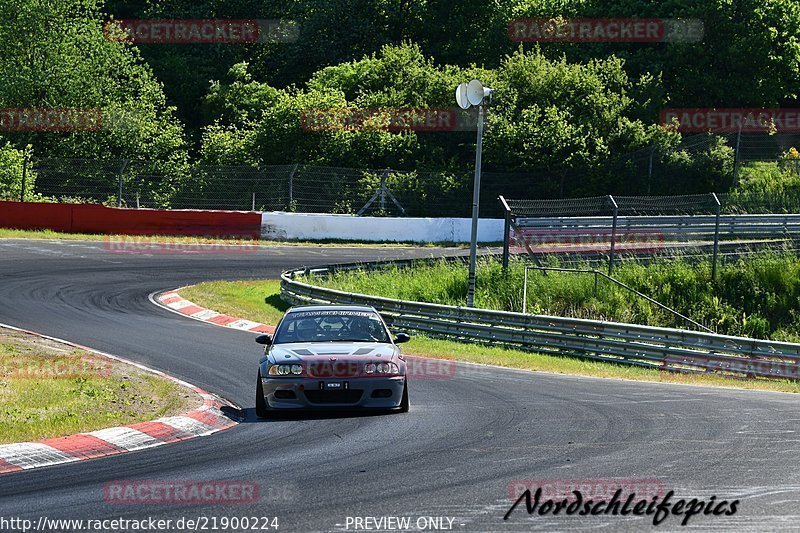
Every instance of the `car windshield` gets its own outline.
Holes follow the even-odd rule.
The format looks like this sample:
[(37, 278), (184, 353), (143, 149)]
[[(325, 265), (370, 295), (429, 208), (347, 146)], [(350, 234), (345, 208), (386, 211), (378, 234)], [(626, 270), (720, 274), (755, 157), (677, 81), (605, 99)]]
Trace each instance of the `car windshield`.
[(287, 314), (282, 321), (274, 337), (274, 344), (305, 342), (375, 342), (386, 343), (390, 342), (385, 326), (377, 313), (368, 311), (326, 310), (324, 311), (300, 311)]

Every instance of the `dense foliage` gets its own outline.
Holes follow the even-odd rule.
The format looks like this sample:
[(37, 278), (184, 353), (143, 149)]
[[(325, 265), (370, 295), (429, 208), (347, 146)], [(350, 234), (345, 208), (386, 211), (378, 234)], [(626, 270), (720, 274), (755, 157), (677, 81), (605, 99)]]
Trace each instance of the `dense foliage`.
[[(489, 172), (573, 172), (581, 177), (569, 195), (644, 192), (651, 187), (625, 177), (641, 170), (608, 164), (616, 158), (647, 149), (657, 154), (663, 178), (653, 193), (705, 192), (729, 187), (733, 179), (733, 152), (721, 140), (700, 151), (670, 150), (682, 140), (679, 134), (656, 125), (663, 107), (770, 107), (796, 104), (800, 85), (800, 1), (796, 0), (511, 0), (466, 0), (456, 3), (398, 0), (200, 0), (63, 0), (10, 0), (0, 4), (0, 108), (79, 107), (102, 108), (105, 126), (99, 131), (63, 133), (4, 132), (3, 150), (21, 150), (29, 144), (35, 157), (136, 158), (156, 161), (147, 178), (160, 203), (167, 205), (188, 181), (190, 158), (203, 164), (254, 165), (306, 163), (332, 166), (442, 171), (438, 178), (410, 180), (400, 184), (423, 197), (442, 197), (468, 188), (475, 132), (391, 132), (374, 127), (351, 131), (308, 131), (302, 127), (304, 114), (327, 109), (451, 107), (456, 84), (477, 76), (497, 91), (488, 118), (484, 169)], [(570, 17), (698, 18), (705, 24), (703, 40), (692, 43), (515, 43), (508, 37), (509, 22), (519, 17)], [(229, 44), (132, 44), (103, 29), (110, 18), (175, 19), (280, 19), (296, 21), (300, 30), (296, 41)], [(533, 190), (533, 181), (509, 180), (521, 192)]]

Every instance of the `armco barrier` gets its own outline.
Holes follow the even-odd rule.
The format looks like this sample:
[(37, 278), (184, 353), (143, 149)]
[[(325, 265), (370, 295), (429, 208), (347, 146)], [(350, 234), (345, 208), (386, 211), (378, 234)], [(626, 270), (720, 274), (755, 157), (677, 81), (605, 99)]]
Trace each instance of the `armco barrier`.
[[(622, 235), (628, 232), (640, 232), (659, 235), (662, 239), (675, 240), (696, 240), (713, 239), (715, 232), (715, 215), (686, 215), (684, 216), (619, 216), (617, 222), (617, 231)], [(800, 215), (721, 215), (719, 230), (722, 238), (779, 238), (800, 232)], [(549, 233), (567, 231), (576, 234), (594, 235), (603, 231), (611, 231), (613, 217), (520, 217), (516, 219), (516, 225), (519, 230), (529, 230)]]
[(290, 304), (346, 304), (374, 306), (393, 327), (419, 331), (431, 336), (471, 342), (510, 346), (543, 353), (575, 355), (586, 358), (681, 372), (711, 372), (742, 377), (757, 377), (779, 379), (800, 379), (800, 344), (745, 338), (693, 331), (620, 323), (469, 308), (399, 300), (345, 292), (316, 286), (297, 279), (311, 275), (327, 275), (333, 271), (378, 267), (378, 265), (350, 264), (291, 270), (283, 273), (281, 283), (281, 297)]
[(100, 205), (17, 202), (2, 201), (0, 205), (0, 227), (16, 229), (35, 230), (47, 229), (62, 232), (138, 235), (166, 235), (245, 238), (260, 239), (261, 214), (253, 212), (185, 210), (166, 210), (111, 208)]

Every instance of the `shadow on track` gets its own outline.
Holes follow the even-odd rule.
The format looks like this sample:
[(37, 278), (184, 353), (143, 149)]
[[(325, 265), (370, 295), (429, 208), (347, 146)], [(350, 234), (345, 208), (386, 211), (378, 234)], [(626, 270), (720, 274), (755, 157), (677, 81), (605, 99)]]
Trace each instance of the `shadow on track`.
[[(363, 418), (392, 415), (400, 413), (398, 411), (386, 410), (331, 410), (309, 411), (290, 411), (271, 414), (269, 419), (262, 419), (257, 417), (255, 413), (255, 408), (244, 408), (240, 410), (231, 408), (227, 408), (230, 413), (225, 412), (226, 416), (233, 417), (240, 423), (265, 423), (285, 421), (316, 420), (325, 420), (349, 418)], [(222, 408), (224, 413), (226, 408)]]

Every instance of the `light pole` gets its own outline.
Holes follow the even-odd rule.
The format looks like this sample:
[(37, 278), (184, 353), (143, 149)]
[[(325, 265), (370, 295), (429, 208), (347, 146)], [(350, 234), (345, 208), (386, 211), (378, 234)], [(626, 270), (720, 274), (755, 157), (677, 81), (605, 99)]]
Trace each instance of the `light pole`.
[(461, 83), (456, 89), (456, 100), (461, 109), (467, 109), (472, 106), (478, 106), (478, 112), (476, 156), (472, 211), (472, 218), (467, 303), (467, 307), (474, 307), (475, 278), (476, 273), (478, 224), (479, 218), (480, 186), (481, 170), (482, 144), (484, 117), (484, 106), (491, 101), (493, 90), (485, 87), (479, 80), (472, 80), (469, 84)]

